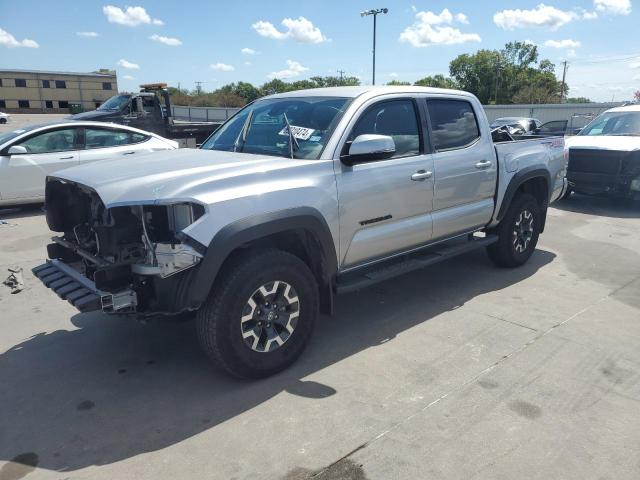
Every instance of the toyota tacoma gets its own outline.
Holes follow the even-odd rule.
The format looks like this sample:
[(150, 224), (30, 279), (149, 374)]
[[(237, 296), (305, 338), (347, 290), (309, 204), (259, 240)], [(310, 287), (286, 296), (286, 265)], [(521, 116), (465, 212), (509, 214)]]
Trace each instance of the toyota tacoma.
[(516, 141), (502, 130), (492, 131), (477, 97), (460, 91), (413, 87), (341, 87), (283, 93), (259, 99), (240, 110), (197, 149), (153, 153), (135, 162), (116, 160), (72, 168), (48, 178), (46, 186), (46, 221), (56, 235), (47, 247), (49, 260), (32, 270), (43, 283), (83, 312), (96, 310), (141, 317), (194, 313), (200, 345), (219, 367), (237, 376), (255, 378), (275, 374), (293, 362), (307, 346), (318, 312), (332, 313), (334, 297), (478, 248), (486, 248), (491, 259), (500, 267), (517, 267), (529, 260), (544, 229), (547, 207), (566, 190), (566, 161), (562, 137)]

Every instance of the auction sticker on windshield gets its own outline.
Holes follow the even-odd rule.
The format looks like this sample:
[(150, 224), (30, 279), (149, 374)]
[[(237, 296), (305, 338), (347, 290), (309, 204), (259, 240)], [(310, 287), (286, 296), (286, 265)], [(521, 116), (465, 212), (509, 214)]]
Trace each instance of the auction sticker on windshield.
[[(301, 140), (308, 140), (311, 135), (313, 134), (314, 130), (309, 128), (296, 126), (291, 125), (291, 130), (294, 138)], [(279, 133), (279, 135), (288, 136), (289, 132), (288, 133), (286, 125)]]

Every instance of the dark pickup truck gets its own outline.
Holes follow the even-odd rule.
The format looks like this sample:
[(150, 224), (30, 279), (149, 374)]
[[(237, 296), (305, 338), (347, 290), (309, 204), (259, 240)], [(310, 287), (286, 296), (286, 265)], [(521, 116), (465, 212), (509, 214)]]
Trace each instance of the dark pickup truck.
[(195, 147), (205, 141), (223, 122), (191, 122), (175, 120), (172, 116), (169, 94), (164, 83), (142, 85), (139, 93), (115, 95), (106, 101), (96, 110), (73, 115), (69, 118), (75, 120), (110, 122), (127, 125), (154, 133), (179, 142), (181, 147)]

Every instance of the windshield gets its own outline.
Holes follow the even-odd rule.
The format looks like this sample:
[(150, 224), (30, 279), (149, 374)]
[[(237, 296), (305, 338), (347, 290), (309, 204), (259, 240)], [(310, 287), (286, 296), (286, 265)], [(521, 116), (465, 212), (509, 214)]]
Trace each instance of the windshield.
[(97, 110), (102, 111), (115, 111), (119, 110), (126, 105), (130, 98), (130, 95), (118, 95), (110, 98), (101, 105)]
[(0, 133), (0, 145), (2, 145), (11, 140), (24, 133), (29, 130), (25, 129), (19, 129), (14, 131), (8, 132)]
[(640, 111), (631, 111), (629, 112), (613, 112), (605, 113), (595, 119), (578, 134), (581, 136), (601, 136), (605, 135), (612, 136), (640, 136)]
[[(296, 97), (259, 100), (247, 106), (221, 127), (202, 145), (202, 149), (243, 152), (257, 154), (290, 157), (301, 159), (318, 159), (334, 128), (347, 107), (349, 99), (340, 97), (313, 97)], [(287, 121), (290, 125), (293, 138), (292, 146)]]

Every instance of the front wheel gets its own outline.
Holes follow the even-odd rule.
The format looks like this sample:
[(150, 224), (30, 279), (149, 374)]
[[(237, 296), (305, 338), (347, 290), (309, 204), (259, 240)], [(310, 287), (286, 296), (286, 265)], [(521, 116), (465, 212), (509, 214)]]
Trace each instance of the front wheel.
[(535, 198), (531, 194), (520, 193), (513, 199), (505, 216), (493, 232), (498, 235), (498, 240), (487, 248), (488, 254), (491, 260), (500, 267), (511, 268), (520, 266), (528, 261), (536, 247), (538, 241), (540, 225), (542, 221), (540, 208)]
[(246, 378), (262, 378), (281, 371), (295, 361), (304, 350), (310, 338), (317, 314), (319, 301), (318, 287), (314, 277), (307, 265), (297, 257), (287, 252), (275, 250), (248, 252), (244, 258), (238, 257), (224, 268), (209, 298), (198, 312), (196, 320), (199, 340), (203, 349), (216, 365), (236, 376)]
[(5, 118), (0, 118), (0, 124), (5, 124), (7, 123), (7, 119)]

